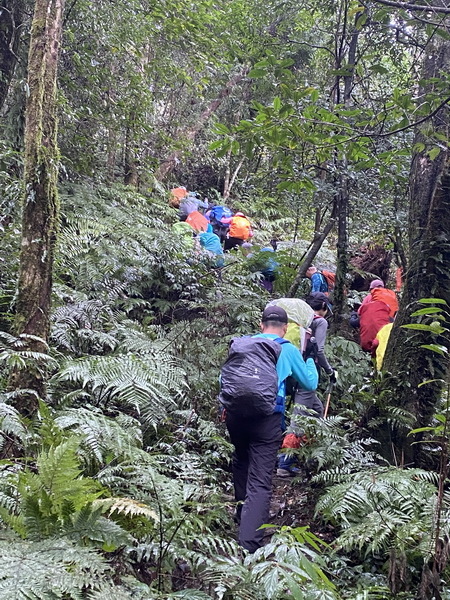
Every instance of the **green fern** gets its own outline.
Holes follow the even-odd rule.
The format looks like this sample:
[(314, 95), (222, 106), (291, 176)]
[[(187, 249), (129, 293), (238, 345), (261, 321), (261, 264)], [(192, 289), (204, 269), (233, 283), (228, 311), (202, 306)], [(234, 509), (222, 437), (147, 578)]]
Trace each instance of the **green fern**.
[(42, 600), (50, 598), (69, 598), (75, 600), (80, 600), (85, 597), (84, 592), (106, 590), (112, 593), (113, 585), (108, 583), (108, 579), (112, 574), (110, 566), (98, 553), (91, 549), (74, 544), (68, 540), (60, 539), (51, 539), (40, 542), (32, 542), (18, 541), (13, 538), (0, 540), (0, 597), (4, 600)]
[(68, 409), (58, 413), (54, 421), (56, 425), (64, 431), (69, 431), (75, 434), (80, 440), (79, 455), (88, 470), (93, 474), (97, 472), (99, 467), (104, 466), (112, 460), (123, 460), (137, 456), (137, 449), (142, 447), (142, 433), (140, 423), (132, 417), (119, 412), (114, 418), (106, 416), (92, 406), (91, 408)]
[[(347, 550), (354, 549), (368, 553), (386, 552), (392, 547), (399, 549), (403, 553), (419, 551), (425, 557), (430, 551), (429, 542), (433, 528), (437, 493), (436, 484), (436, 474), (416, 469), (400, 469), (392, 467), (374, 467), (361, 471), (348, 474), (336, 473), (334, 477), (338, 483), (330, 487), (317, 504), (317, 511), (326, 518), (343, 527), (336, 544)], [(449, 521), (449, 506), (446, 506), (443, 513), (444, 523)], [(325, 473), (316, 477), (317, 480), (331, 479)], [(443, 535), (448, 534), (444, 526)]]
[(169, 410), (175, 408), (182, 389), (186, 388), (183, 373), (172, 357), (166, 353), (157, 351), (140, 357), (131, 354), (125, 355), (94, 358), (86, 358), (68, 363), (53, 380), (59, 383), (63, 381), (78, 383), (92, 395), (92, 400), (104, 406), (113, 405), (132, 409), (145, 426), (155, 426), (166, 419)]

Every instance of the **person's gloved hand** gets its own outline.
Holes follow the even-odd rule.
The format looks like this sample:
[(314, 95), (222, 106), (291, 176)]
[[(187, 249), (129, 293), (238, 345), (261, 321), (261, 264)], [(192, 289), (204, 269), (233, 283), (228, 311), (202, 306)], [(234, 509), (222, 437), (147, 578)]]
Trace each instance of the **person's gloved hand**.
[(329, 375), (329, 379), (330, 383), (334, 384), (337, 382), (338, 374), (336, 370), (333, 370)]

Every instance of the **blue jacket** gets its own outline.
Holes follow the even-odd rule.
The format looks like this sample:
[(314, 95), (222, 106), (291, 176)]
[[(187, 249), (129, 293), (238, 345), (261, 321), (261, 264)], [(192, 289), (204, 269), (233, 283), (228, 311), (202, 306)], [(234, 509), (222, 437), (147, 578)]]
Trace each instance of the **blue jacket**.
[(223, 249), (221, 244), (220, 239), (217, 235), (211, 232), (205, 232), (199, 234), (199, 238), (201, 246), (206, 250), (213, 254), (217, 256), (216, 265), (219, 266), (223, 266), (224, 261), (223, 256), (224, 256)]
[(315, 272), (311, 277), (311, 293), (316, 292), (328, 292), (328, 286), (327, 282), (325, 278), (320, 272)]
[[(308, 358), (305, 362), (299, 350), (292, 343), (285, 343), (281, 345), (281, 352), (277, 362), (276, 368), (278, 376), (278, 384), (279, 386), (277, 400), (277, 404), (274, 412), (284, 412), (285, 405), (286, 385), (286, 381), (287, 377), (292, 376), (296, 379), (303, 389), (310, 391), (316, 390), (318, 383), (318, 374), (313, 358)], [(264, 337), (272, 339), (279, 337), (275, 334), (267, 334), (261, 333), (252, 337)]]

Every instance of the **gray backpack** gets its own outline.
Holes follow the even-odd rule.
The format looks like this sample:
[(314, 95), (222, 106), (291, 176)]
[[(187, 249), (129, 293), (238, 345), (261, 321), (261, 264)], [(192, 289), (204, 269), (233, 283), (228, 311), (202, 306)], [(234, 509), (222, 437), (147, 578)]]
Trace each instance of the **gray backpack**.
[(230, 414), (246, 417), (255, 417), (269, 415), (274, 412), (278, 390), (278, 378), (276, 368), (276, 364), (281, 351), (281, 344), (290, 342), (282, 338), (273, 339), (269, 338), (244, 336), (244, 337), (231, 339), (228, 357), (222, 368), (221, 375), (221, 390), (219, 396), (219, 401)]

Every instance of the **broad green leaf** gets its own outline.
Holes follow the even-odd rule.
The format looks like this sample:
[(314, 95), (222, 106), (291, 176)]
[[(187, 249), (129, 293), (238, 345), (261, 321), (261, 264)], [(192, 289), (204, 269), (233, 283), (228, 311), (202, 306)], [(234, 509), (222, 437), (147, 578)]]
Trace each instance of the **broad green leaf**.
[(439, 325), (434, 326), (430, 325), (423, 325), (420, 323), (411, 323), (408, 325), (402, 325), (400, 326), (404, 329), (413, 329), (417, 331), (429, 331), (430, 333), (441, 334), (439, 333), (444, 333), (445, 329)]
[(426, 331), (433, 333), (435, 332), (435, 329), (428, 325), (418, 324), (406, 324), (408, 325), (403, 325), (400, 327), (413, 330)]
[(445, 300), (438, 298), (422, 298), (424, 299), (420, 299), (418, 302), (422, 304), (443, 304), (447, 305), (447, 303)]
[(385, 67), (380, 64), (370, 65), (370, 70), (376, 73), (385, 74), (389, 72), (389, 70)]
[(439, 147), (435, 147), (428, 151), (428, 155), (431, 160), (434, 160), (439, 154), (441, 150)]
[(422, 382), (418, 385), (419, 388), (430, 383), (438, 382), (441, 383), (445, 383), (445, 381), (441, 379), (430, 379)]
[[(436, 427), (428, 426), (427, 427), (423, 427), (411, 430), (408, 434), (409, 435), (425, 432), (432, 431), (436, 431), (437, 428)], [(439, 429), (442, 429), (440, 426)]]
[(222, 123), (216, 123), (214, 129), (215, 127), (215, 131), (222, 134), (229, 134), (230, 132), (229, 128), (224, 124)]
[(261, 69), (257, 68), (255, 68), (251, 70), (248, 75), (251, 78), (260, 78), (265, 77), (267, 73), (266, 70)]
[(430, 307), (426, 308), (420, 309), (411, 314), (411, 316), (417, 316), (430, 314), (442, 312), (442, 309), (438, 307)]
[(426, 345), (422, 345), (419, 347), (423, 348), (428, 349), (441, 355), (441, 356), (445, 356), (448, 354), (448, 350), (445, 346), (441, 346), (436, 344), (428, 344)]

